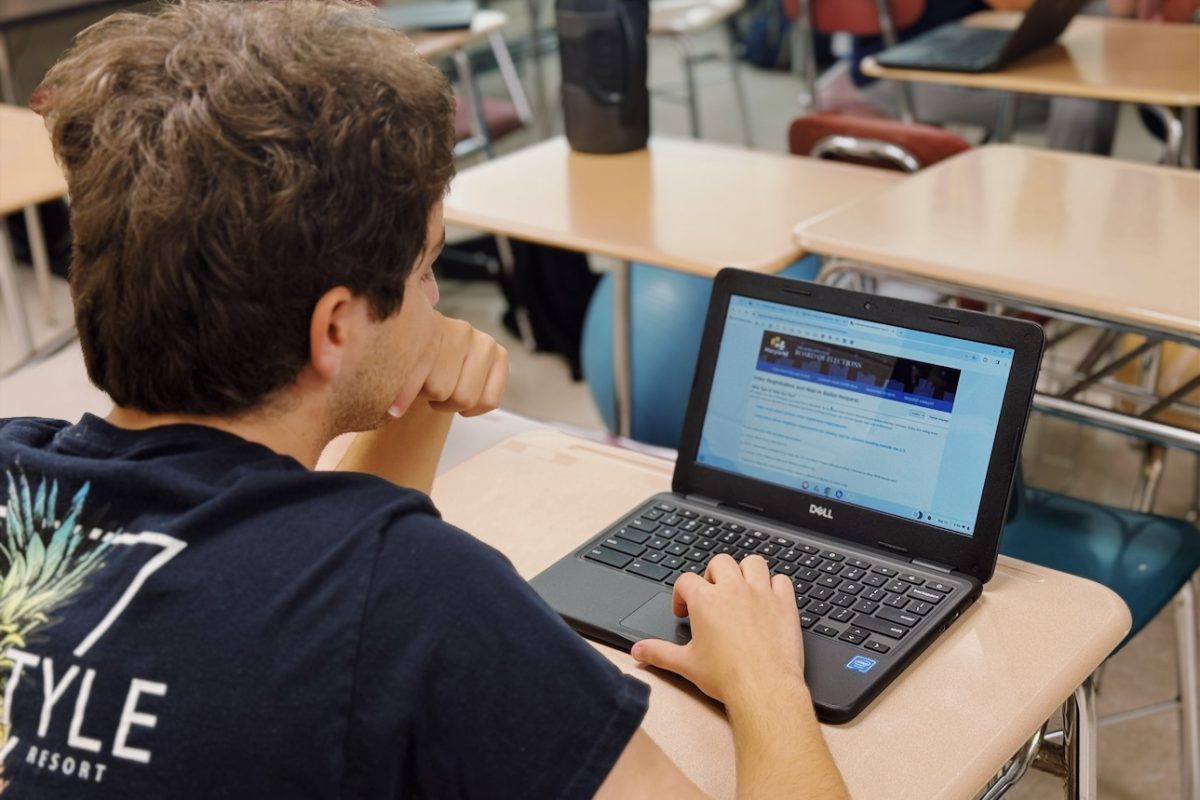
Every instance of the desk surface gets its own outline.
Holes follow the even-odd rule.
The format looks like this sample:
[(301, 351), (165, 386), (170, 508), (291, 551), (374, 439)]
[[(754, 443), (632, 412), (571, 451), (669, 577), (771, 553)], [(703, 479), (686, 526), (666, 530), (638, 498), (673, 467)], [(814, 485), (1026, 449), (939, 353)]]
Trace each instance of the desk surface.
[(64, 195), (67, 191), (65, 179), (53, 155), (49, 135), (41, 117), (28, 109), (0, 104), (0, 214), (6, 214), (28, 205)]
[(472, 23), (470, 29), (455, 29), (438, 31), (420, 30), (409, 31), (409, 36), (419, 53), (430, 60), (451, 54), (468, 43), (479, 39), (496, 30), (503, 28), (507, 23), (507, 15), (500, 11), (484, 9), (476, 12), (472, 19)]
[(1094, 157), (997, 145), (973, 149), (918, 173), (902, 183), (795, 228), (799, 244), (815, 252), (876, 264), (909, 275), (1022, 299), (1039, 305), (1185, 337), (1200, 336), (1200, 173)]
[[(982, 598), (851, 724), (825, 727), (826, 738), (855, 798), (966, 798), (972, 796), (1121, 640), (1129, 625), (1128, 611), (1116, 595), (1095, 583), (1001, 557), (994, 579), (988, 583)], [(670, 488), (671, 463), (550, 432), (531, 432), (509, 439), (437, 478), (432, 496), (447, 520), (507, 554), (523, 577), (532, 577), (650, 494)], [(721, 708), (681, 679), (637, 666), (627, 653), (602, 645), (593, 645), (619, 668), (649, 683), (653, 690), (645, 729), (700, 787), (714, 797), (733, 797), (735, 780), (731, 733)]]
[[(1080, 15), (1073, 20), (1057, 42), (1028, 55), (998, 71), (978, 74), (942, 71), (884, 68), (870, 57), (862, 62), (864, 74), (906, 81), (936, 83), (997, 90), (1177, 106), (1200, 106), (1200, 26), (1181, 24), (1160, 24)], [(1015, 27), (1022, 16), (1018, 13), (984, 12), (968, 17), (969, 23), (994, 27)]]
[(789, 233), (797, 219), (806, 219), (862, 196), (872, 194), (904, 178), (898, 173), (683, 139), (652, 137), (648, 149), (619, 155), (590, 155), (573, 152), (561, 136), (465, 170), (455, 178), (445, 204), (446, 221), (532, 241), (710, 276), (726, 265), (762, 272), (780, 271), (802, 253)]

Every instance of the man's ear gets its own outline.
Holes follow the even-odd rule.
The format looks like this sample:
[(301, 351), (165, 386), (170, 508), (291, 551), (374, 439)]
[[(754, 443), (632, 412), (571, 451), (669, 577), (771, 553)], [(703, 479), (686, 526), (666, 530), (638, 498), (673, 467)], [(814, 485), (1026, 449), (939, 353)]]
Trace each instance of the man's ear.
[(355, 297), (346, 287), (340, 286), (331, 289), (321, 296), (315, 306), (310, 319), (310, 363), (316, 374), (327, 380), (334, 378), (344, 366), (349, 354), (347, 348), (363, 310), (359, 307), (363, 301)]

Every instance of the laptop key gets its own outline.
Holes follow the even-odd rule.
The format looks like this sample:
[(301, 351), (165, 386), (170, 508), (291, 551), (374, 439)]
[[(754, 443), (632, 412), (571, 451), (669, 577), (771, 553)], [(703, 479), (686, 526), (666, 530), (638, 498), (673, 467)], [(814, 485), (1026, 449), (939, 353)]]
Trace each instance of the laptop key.
[(646, 543), (647, 547), (653, 550), (663, 550), (670, 545), (670, 541), (662, 538), (654, 538)]
[(702, 538), (695, 543), (696, 548), (708, 551), (712, 550), (716, 545), (716, 541), (710, 538)]
[(770, 541), (780, 547), (785, 549), (791, 547), (792, 543), (789, 539), (782, 537), (776, 536), (778, 537), (772, 537)]
[(818, 601), (809, 606), (808, 612), (817, 616), (822, 616), (827, 613), (833, 608), (828, 602)]
[(797, 594), (807, 593), (812, 588), (812, 584), (803, 580), (798, 579), (794, 581), (794, 589)]
[(873, 587), (883, 587), (887, 582), (887, 580), (884, 576), (873, 573), (864, 576), (861, 580), (861, 582)]
[(676, 511), (676, 507), (672, 505), (664, 503), (658, 503), (653, 507), (657, 510), (670, 513)]
[(841, 640), (853, 644), (860, 644), (866, 639), (863, 636), (854, 634), (849, 631), (845, 631), (839, 638)]
[(919, 576), (912, 574), (900, 574), (899, 579), (916, 586), (922, 586), (925, 582), (925, 580)]
[(736, 532), (727, 531), (718, 536), (718, 541), (728, 545), (736, 545), (740, 542), (742, 538), (741, 534)]
[(677, 543), (685, 545), (690, 545), (697, 541), (699, 537), (696, 534), (688, 532), (681, 532), (675, 536), (673, 540)]
[(687, 509), (680, 509), (677, 513), (682, 517), (689, 519), (694, 519), (699, 515), (695, 512)]
[(879, 608), (879, 604), (876, 602), (872, 602), (864, 599), (860, 599), (854, 604), (853, 609), (858, 612), (868, 614), (874, 614)]
[(659, 523), (640, 519), (635, 519), (628, 522), (628, 527), (634, 528), (649, 533), (653, 533), (658, 530), (660, 526)]
[(833, 561), (828, 561), (820, 566), (819, 570), (824, 573), (837, 575), (841, 571), (842, 565)]
[(673, 586), (677, 580), (681, 573), (676, 572), (672, 574), (662, 582), (668, 586)]
[(627, 572), (651, 579), (655, 581), (660, 581), (666, 578), (671, 574), (671, 570), (656, 564), (649, 563), (642, 560), (634, 560), (626, 569)]
[(860, 593), (864, 587), (862, 584), (855, 583), (852, 581), (842, 585), (841, 590), (842, 591), (848, 594), (852, 594), (856, 595)]
[(774, 569), (778, 574), (782, 574), (790, 576), (795, 573), (797, 568), (796, 565), (788, 563), (781, 563)]
[(651, 521), (659, 521), (665, 514), (661, 511), (652, 509), (641, 514), (640, 518)]
[(811, 545), (805, 544), (798, 544), (794, 546), (803, 553), (811, 555), (819, 555), (819, 549)]
[(618, 568), (623, 568), (633, 560), (633, 557), (610, 549), (602, 546), (598, 546), (592, 548), (584, 554), (585, 558)]
[(878, 619), (872, 616), (863, 614), (859, 614), (854, 621), (855, 626), (859, 627), (871, 632), (887, 636), (896, 639), (901, 639), (907, 634), (908, 629), (897, 624)]
[(700, 521), (706, 525), (710, 525), (720, 527), (723, 523), (723, 521), (719, 519), (712, 516), (702, 516)]
[(635, 557), (640, 555), (647, 549), (643, 546), (620, 538), (612, 537), (607, 537), (602, 543), (604, 547)]
[(795, 561), (800, 556), (800, 552), (793, 548), (789, 548), (779, 553), (779, 557), (782, 561), (791, 562)]
[(890, 647), (876, 640), (869, 640), (862, 644), (864, 648), (881, 654), (885, 654), (890, 651)]
[(833, 589), (837, 588), (841, 584), (842, 580), (838, 577), (833, 575), (822, 575), (816, 582), (817, 585), (827, 587)]
[(932, 604), (922, 601), (910, 601), (905, 610), (918, 615), (925, 615), (934, 607)]
[(809, 598), (797, 595), (795, 598), (795, 603), (798, 610), (805, 608), (811, 601)]
[(866, 575), (865, 571), (860, 568), (850, 567), (844, 570), (841, 574), (845, 579), (853, 581), (859, 581)]
[(670, 569), (679, 569), (685, 565), (685, 560), (677, 556), (667, 556), (661, 561), (662, 565)]
[(812, 582), (817, 579), (820, 575), (819, 571), (806, 567), (799, 567), (795, 574), (799, 579)]
[(736, 523), (730, 522), (726, 522), (722, 527), (726, 530), (735, 533), (740, 533), (745, 530), (744, 526)]
[(817, 624), (812, 627), (812, 630), (822, 635), (829, 637), (836, 637), (838, 633), (837, 629), (821, 624)]
[(686, 554), (686, 558), (691, 561), (701, 562), (708, 558), (710, 554), (705, 551), (697, 549), (693, 549)]
[(829, 618), (835, 621), (844, 623), (849, 621), (854, 618), (856, 612), (849, 608), (840, 608), (830, 613)]
[(876, 567), (871, 571), (878, 573), (887, 577), (894, 577), (898, 574), (896, 570), (884, 567)]
[(908, 598), (901, 595), (888, 595), (884, 602), (885, 605), (894, 608), (904, 608), (908, 602)]
[(675, 537), (679, 531), (675, 528), (671, 527), (664, 527), (655, 533), (656, 536), (665, 539), (671, 539)]
[(909, 591), (908, 595), (910, 598), (935, 604), (939, 602), (945, 595), (918, 588), (914, 588)]
[(770, 542), (766, 542), (761, 544), (756, 548), (756, 552), (765, 556), (772, 556), (780, 550), (779, 546)]
[(826, 587), (819, 586), (812, 589), (808, 592), (808, 596), (818, 600), (827, 600), (834, 595), (834, 590)]
[(856, 602), (856, 598), (852, 595), (842, 593), (838, 593), (829, 601), (834, 605), (842, 608), (846, 608), (852, 605)]
[(953, 590), (953, 586), (935, 581), (931, 581), (926, 584), (926, 588), (931, 590), (948, 594)]
[(818, 567), (823, 563), (822, 559), (815, 555), (809, 555), (800, 559), (798, 563), (805, 567), (812, 568)]
[(815, 616), (810, 613), (800, 613), (800, 621), (802, 629), (807, 629), (812, 627), (816, 622), (819, 617)]
[(881, 619), (908, 627), (912, 627), (921, 621), (922, 617), (887, 607), (884, 607), (879, 610), (876, 616)]
[(770, 538), (764, 532), (757, 530), (750, 530), (748, 535), (755, 539), (761, 541), (766, 541)]
[(663, 560), (664, 554), (660, 552), (651, 550), (643, 554), (640, 558), (645, 561), (652, 563), (658, 563)]
[(687, 572), (691, 572), (695, 574), (702, 575), (705, 571), (705, 565), (701, 564), (692, 563), (687, 565), (683, 570)]
[(819, 554), (824, 558), (831, 561), (836, 561), (840, 562), (844, 560), (844, 556), (840, 554), (833, 551), (823, 551)]
[(899, 594), (903, 594), (909, 589), (909, 585), (902, 581), (898, 580), (893, 580), (886, 586), (886, 590), (891, 593)]
[(859, 569), (866, 570), (870, 569), (871, 563), (856, 558), (847, 560), (847, 564), (852, 567)]
[(720, 545), (712, 551), (714, 555), (724, 554), (732, 556), (736, 550), (734, 548), (728, 545)]
[(860, 595), (861, 599), (874, 602), (879, 602), (885, 599), (887, 595), (886, 591), (881, 588), (871, 588)]
[(638, 544), (644, 544), (651, 538), (649, 534), (635, 529), (631, 529), (627, 527), (622, 527), (616, 532), (615, 536)]
[(670, 514), (661, 519), (661, 525), (673, 527), (679, 525), (683, 520), (683, 518), (676, 514)]
[(666, 548), (666, 552), (670, 555), (677, 556), (685, 556), (689, 549), (686, 545), (677, 542)]

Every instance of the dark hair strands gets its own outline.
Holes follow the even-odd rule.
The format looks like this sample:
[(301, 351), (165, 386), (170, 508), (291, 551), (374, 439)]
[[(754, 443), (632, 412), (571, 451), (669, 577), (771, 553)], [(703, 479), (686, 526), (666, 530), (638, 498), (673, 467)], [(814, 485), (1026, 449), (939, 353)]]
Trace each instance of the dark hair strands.
[(42, 83), (39, 103), (70, 186), (74, 248), (70, 276), (77, 325), (90, 378), (118, 404), (148, 412), (229, 415), (251, 410), (294, 380), (307, 361), (309, 321), (315, 302), (332, 287), (345, 286), (368, 301), (377, 319), (394, 314), (403, 299), (403, 285), (424, 247), (428, 215), (453, 176), (452, 96), (444, 76), (417, 54), (405, 36), (378, 23), (373, 11), (355, 4), (314, 0), (262, 3), (205, 0), (166, 7), (155, 15), (115, 14), (87, 29)]

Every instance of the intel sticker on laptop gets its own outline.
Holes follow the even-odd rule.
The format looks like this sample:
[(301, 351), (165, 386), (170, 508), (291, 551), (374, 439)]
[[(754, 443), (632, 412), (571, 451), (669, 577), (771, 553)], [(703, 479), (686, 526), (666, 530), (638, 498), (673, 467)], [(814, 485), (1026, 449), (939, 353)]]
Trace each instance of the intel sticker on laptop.
[(875, 659), (861, 655), (856, 655), (844, 666), (848, 669), (862, 673), (867, 673), (878, 663)]

